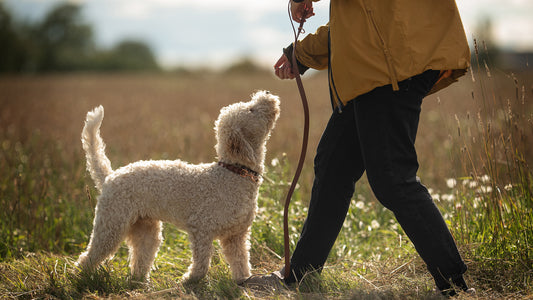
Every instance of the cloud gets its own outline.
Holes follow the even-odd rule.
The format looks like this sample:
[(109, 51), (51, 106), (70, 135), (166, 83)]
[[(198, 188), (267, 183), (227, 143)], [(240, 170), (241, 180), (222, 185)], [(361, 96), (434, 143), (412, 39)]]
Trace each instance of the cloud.
[(529, 18), (506, 18), (499, 21), (497, 25), (498, 26), (494, 26), (494, 38), (498, 41), (506, 46), (506, 48), (510, 48), (514, 49), (518, 51), (530, 51), (532, 47), (533, 41), (533, 19)]

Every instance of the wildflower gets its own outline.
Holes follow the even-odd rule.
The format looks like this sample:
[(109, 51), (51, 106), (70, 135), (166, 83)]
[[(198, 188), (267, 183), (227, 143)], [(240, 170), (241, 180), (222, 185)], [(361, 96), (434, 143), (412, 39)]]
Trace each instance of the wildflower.
[(449, 188), (454, 188), (457, 184), (457, 180), (453, 178), (450, 178), (446, 180), (446, 183)]
[(491, 193), (492, 191), (492, 187), (490, 186), (479, 186), (481, 187), (477, 189), (478, 194), (479, 193)]
[(486, 174), (484, 175), (480, 178), (480, 179), (482, 183), (488, 183), (490, 180), (490, 176)]
[(474, 208), (478, 208), (480, 203), (481, 203), (481, 199), (482, 201), (481, 197), (478, 196), (474, 198), (473, 202), (473, 206)]
[(441, 199), (445, 201), (452, 202), (455, 200), (455, 195), (451, 194), (443, 194), (441, 198)]
[(434, 200), (435, 201), (440, 201), (441, 199), (440, 194), (436, 193), (435, 194), (431, 194), (431, 196)]
[(504, 186), (504, 189), (507, 191), (511, 191), (513, 187), (512, 184), (508, 184)]
[(278, 158), (274, 158), (273, 160), (272, 158), (271, 164), (274, 168), (275, 167), (279, 165), (279, 160)]
[(473, 180), (468, 183), (469, 188), (473, 188), (472, 189), (478, 186), (478, 182)]
[(357, 201), (355, 205), (356, 207), (356, 208), (360, 209), (364, 209), (365, 205), (363, 201), (358, 201), (358, 203)]
[(376, 229), (380, 227), (380, 225), (378, 221), (376, 220), (372, 220), (371, 223), (371, 227), (374, 229)]

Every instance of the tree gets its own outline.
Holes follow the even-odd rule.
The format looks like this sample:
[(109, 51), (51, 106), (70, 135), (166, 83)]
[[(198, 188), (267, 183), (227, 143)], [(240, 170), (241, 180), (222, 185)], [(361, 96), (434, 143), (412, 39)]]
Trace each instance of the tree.
[(81, 15), (81, 6), (69, 3), (62, 3), (53, 8), (40, 22), (27, 24), (13, 22), (10, 14), (3, 6), (0, 0), (0, 72), (47, 72), (89, 70), (126, 70), (130, 71), (145, 70), (160, 70), (156, 60), (149, 46), (142, 41), (128, 40), (121, 42), (110, 50), (102, 50), (97, 48), (94, 41), (92, 27), (84, 22)]
[(86, 69), (90, 65), (89, 61), (90, 57), (94, 55), (95, 49), (92, 29), (90, 25), (83, 23), (81, 16), (81, 7), (77, 5), (69, 3), (62, 3), (50, 11), (39, 26), (34, 31), (36, 41), (40, 51), (38, 62), (38, 70), (43, 71), (57, 71), (81, 69)]
[(15, 30), (10, 14), (3, 6), (0, 1), (0, 45), (2, 45), (0, 48), (0, 72), (17, 72), (22, 70), (25, 62), (26, 52), (23, 43)]
[(110, 51), (105, 68), (112, 70), (155, 70), (160, 69), (152, 52), (152, 51), (148, 45), (141, 41), (130, 40), (126, 40), (121, 42)]

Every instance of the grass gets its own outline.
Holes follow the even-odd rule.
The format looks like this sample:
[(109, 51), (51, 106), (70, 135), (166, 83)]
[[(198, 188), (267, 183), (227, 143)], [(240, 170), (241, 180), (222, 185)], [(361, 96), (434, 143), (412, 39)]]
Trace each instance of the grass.
[[(182, 298), (186, 299), (283, 298), (426, 299), (436, 298), (430, 276), (394, 217), (378, 203), (364, 180), (357, 184), (355, 195), (343, 228), (322, 275), (313, 277), (293, 290), (269, 293), (247, 290), (234, 285), (218, 244), (207, 279), (188, 285), (180, 280), (191, 259), (186, 235), (167, 223), (164, 230), (164, 240), (149, 284), (134, 282), (129, 276), (126, 247), (121, 248), (114, 258), (93, 274), (80, 274), (73, 264), (88, 242), (97, 194), (87, 173), (79, 139), (85, 113), (100, 103), (107, 109), (102, 132), (114, 168), (139, 159), (169, 159), (177, 157), (193, 162), (212, 161), (214, 157), (213, 123), (221, 107), (237, 100), (246, 100), (254, 89), (261, 88), (270, 90), (282, 98), (282, 115), (269, 143), (265, 180), (260, 192), (259, 211), (253, 226), (251, 258), (255, 273), (267, 273), (282, 266), (283, 247), (281, 207), (300, 147), (286, 141), (299, 141), (303, 122), (296, 88), (293, 83), (276, 80), (269, 74), (219, 76), (215, 74), (163, 75), (104, 75), (79, 74), (0, 78), (0, 245), (0, 298), (28, 299), (39, 298)], [(515, 74), (489, 70), (481, 62), (474, 65), (473, 78), (464, 77), (459, 84), (425, 100), (417, 143), (421, 167), (419, 174), (430, 190), (457, 241), (469, 268), (466, 280), (478, 290), (477, 298), (532, 298), (533, 254), (533, 222), (531, 168), (533, 134), (531, 97), (532, 73)], [(306, 167), (294, 196), (290, 214), (292, 249), (304, 220), (312, 176), (312, 158), (322, 130), (330, 114), (325, 77), (320, 75), (305, 79), (311, 112), (311, 139)]]

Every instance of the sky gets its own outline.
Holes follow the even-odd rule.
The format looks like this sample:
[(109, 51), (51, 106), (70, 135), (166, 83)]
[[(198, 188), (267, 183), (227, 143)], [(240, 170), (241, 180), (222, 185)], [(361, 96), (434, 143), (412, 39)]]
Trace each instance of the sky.
[[(251, 58), (265, 66), (273, 65), (281, 54), (281, 49), (291, 43), (294, 39), (287, 12), (287, 1), (281, 0), (69, 0), (83, 5), (83, 19), (93, 27), (97, 44), (102, 47), (111, 47), (121, 40), (128, 39), (140, 39), (146, 41), (152, 48), (160, 64), (168, 68), (181, 66), (186, 67), (207, 67), (220, 68), (231, 64), (244, 56)], [(518, 51), (533, 51), (533, 0), (456, 0), (464, 25), (467, 36), (471, 41), (482, 18), (490, 18), (492, 22), (494, 40), (500, 47)], [(0, 0), (20, 20), (40, 20), (51, 7), (57, 4), (59, 0)], [(306, 32), (314, 32), (318, 26), (326, 23), (328, 19), (329, 1), (323, 0), (315, 3), (315, 16), (308, 20), (305, 25)]]

